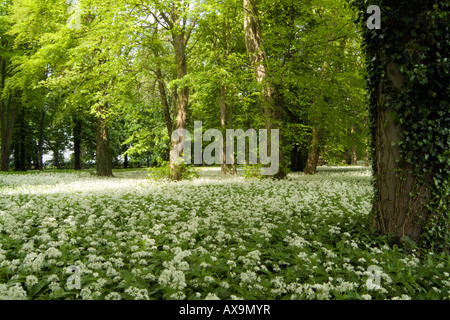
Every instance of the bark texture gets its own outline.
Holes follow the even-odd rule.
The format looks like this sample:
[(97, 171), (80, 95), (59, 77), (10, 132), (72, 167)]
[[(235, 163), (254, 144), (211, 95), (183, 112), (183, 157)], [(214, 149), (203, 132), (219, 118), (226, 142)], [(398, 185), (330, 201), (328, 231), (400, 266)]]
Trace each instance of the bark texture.
[[(243, 0), (244, 16), (244, 23), (245, 43), (250, 62), (254, 70), (256, 79), (262, 88), (261, 92), (265, 121), (265, 127), (268, 131), (268, 137), (270, 142), (270, 129), (280, 129), (280, 122), (283, 112), (281, 103), (277, 103), (275, 86), (271, 83), (267, 66), (267, 56), (262, 41), (261, 26), (259, 16), (259, 10), (257, 6), (257, 0)], [(283, 148), (282, 144), (283, 138), (280, 132), (280, 146), (278, 151), (280, 167), (278, 172), (275, 176), (280, 178), (285, 177), (283, 159), (284, 161)], [(271, 146), (269, 141), (268, 146), (268, 154), (276, 151), (271, 149)]]
[[(380, 83), (378, 87), (378, 97), (376, 113), (375, 138), (375, 146), (374, 173), (376, 181), (376, 194), (374, 204), (374, 214), (372, 218), (372, 225), (383, 234), (394, 234), (400, 243), (407, 237), (413, 241), (417, 241), (422, 233), (422, 225), (426, 220), (429, 213), (426, 206), (431, 197), (426, 185), (419, 185), (413, 173), (413, 165), (404, 164), (400, 165), (398, 161), (400, 157), (399, 149), (397, 145), (401, 128), (394, 122), (391, 116), (392, 110), (384, 105), (384, 89), (389, 90), (393, 88), (386, 88)], [(395, 63), (391, 62), (386, 65), (386, 74), (390, 81), (391, 86), (401, 90), (404, 80), (403, 76)], [(417, 192), (417, 196), (411, 196)]]
[[(186, 16), (189, 7), (187, 3), (173, 2), (169, 13), (160, 11), (161, 18), (165, 21), (172, 36), (172, 44), (174, 49), (176, 66), (177, 79), (181, 81), (184, 80), (187, 74), (187, 66), (186, 51), (190, 36), (198, 18), (197, 14), (187, 26), (188, 20)], [(182, 84), (175, 87), (172, 93), (175, 101), (176, 119), (176, 129), (186, 129), (187, 109), (189, 101), (189, 88), (187, 84)], [(181, 180), (183, 167), (175, 163), (176, 158), (183, 156), (182, 151), (178, 155), (173, 151), (177, 144), (183, 142), (184, 137), (180, 137), (179, 141), (172, 141), (169, 164), (170, 168), (170, 178), (173, 180)]]

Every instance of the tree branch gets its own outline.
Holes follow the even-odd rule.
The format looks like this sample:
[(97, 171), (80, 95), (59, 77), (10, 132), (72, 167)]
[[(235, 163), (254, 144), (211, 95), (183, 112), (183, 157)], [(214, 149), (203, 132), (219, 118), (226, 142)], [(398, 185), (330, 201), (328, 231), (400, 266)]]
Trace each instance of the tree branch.
[(186, 47), (189, 40), (193, 29), (194, 29), (195, 25), (197, 22), (199, 15), (200, 14), (196, 14), (186, 33), (184, 41)]

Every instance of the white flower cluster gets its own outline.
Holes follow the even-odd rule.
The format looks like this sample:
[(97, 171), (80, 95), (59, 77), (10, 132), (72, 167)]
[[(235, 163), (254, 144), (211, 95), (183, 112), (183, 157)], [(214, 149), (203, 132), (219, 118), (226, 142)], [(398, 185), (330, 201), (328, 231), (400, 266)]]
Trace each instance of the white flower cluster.
[(167, 269), (163, 270), (158, 279), (158, 281), (161, 285), (170, 287), (171, 288), (178, 291), (182, 290), (186, 287), (185, 276), (183, 272), (179, 270), (171, 269)]
[(27, 298), (27, 292), (18, 284), (9, 287), (5, 284), (0, 284), (0, 300), (26, 300)]
[[(363, 228), (371, 207), (372, 190), (370, 170), (359, 168), (346, 170), (323, 168), (315, 177), (292, 173), (284, 180), (233, 178), (216, 175), (211, 168), (200, 179), (175, 183), (149, 181), (145, 171), (119, 172), (114, 179), (101, 179), (87, 173), (0, 174), (0, 272), (10, 275), (9, 282), (0, 284), (0, 298), (27, 298), (28, 292), (44, 279), (50, 290), (41, 290), (51, 298), (59, 299), (67, 295), (65, 285), (70, 277), (80, 276), (82, 289), (76, 289), (71, 298), (117, 300), (126, 298), (139, 299), (201, 299), (242, 299), (251, 298), (332, 299), (338, 297), (370, 299), (405, 299), (410, 297), (393, 285), (395, 273), (380, 272), (380, 285), (367, 281), (370, 275), (367, 271), (368, 265), (376, 265), (386, 271), (392, 249), (387, 246), (367, 244), (352, 233), (356, 225)], [(437, 279), (427, 279), (431, 294), (447, 297), (450, 285), (447, 274)], [(403, 255), (396, 261), (412, 272), (422, 265), (416, 256)], [(443, 272), (448, 271), (448, 262), (435, 267)], [(75, 276), (69, 266), (77, 267)]]

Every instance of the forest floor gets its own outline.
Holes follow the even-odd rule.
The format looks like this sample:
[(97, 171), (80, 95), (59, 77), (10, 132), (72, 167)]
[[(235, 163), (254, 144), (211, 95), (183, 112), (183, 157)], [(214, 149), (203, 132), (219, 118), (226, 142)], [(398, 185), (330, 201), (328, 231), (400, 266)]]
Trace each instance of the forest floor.
[(391, 246), (389, 237), (378, 236), (370, 227), (369, 216), (373, 194), (371, 171), (363, 167), (322, 167), (314, 177), (293, 172), (286, 180), (254, 179), (221, 176), (218, 168), (201, 169), (200, 177), (191, 181), (175, 182), (153, 181), (146, 178), (147, 170), (116, 170), (113, 178), (99, 178), (89, 172), (52, 172), (0, 175), (0, 299), (317, 299), (450, 299), (450, 255)]

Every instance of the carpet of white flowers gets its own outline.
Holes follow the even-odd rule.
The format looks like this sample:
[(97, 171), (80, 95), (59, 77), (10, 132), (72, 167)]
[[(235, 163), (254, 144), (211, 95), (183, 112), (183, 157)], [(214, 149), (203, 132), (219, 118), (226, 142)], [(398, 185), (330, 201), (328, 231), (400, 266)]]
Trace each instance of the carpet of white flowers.
[[(369, 214), (373, 193), (371, 173), (367, 168), (322, 168), (316, 176), (290, 174), (287, 180), (255, 179), (223, 177), (215, 170), (205, 170), (196, 180), (179, 182), (157, 182), (146, 179), (146, 171), (117, 171), (114, 178), (99, 178), (88, 172), (8, 174), (0, 174), (0, 299), (309, 299), (450, 299), (449, 254), (422, 253), (412, 249), (407, 250), (388, 245), (388, 239), (376, 235), (370, 227)], [(79, 286), (73, 287), (74, 270), (78, 270)]]

